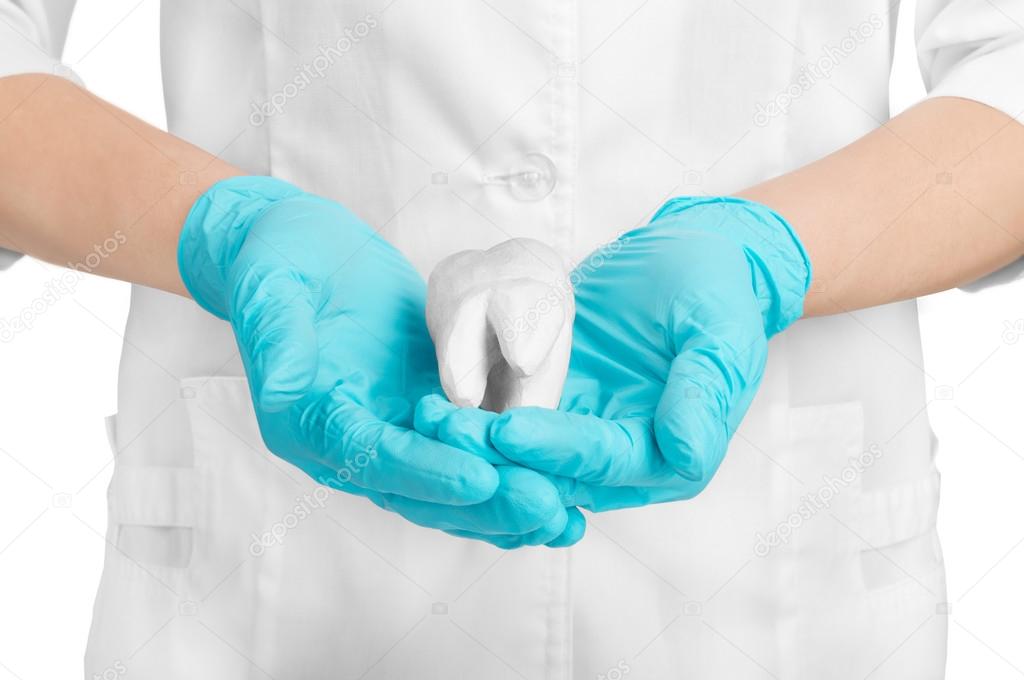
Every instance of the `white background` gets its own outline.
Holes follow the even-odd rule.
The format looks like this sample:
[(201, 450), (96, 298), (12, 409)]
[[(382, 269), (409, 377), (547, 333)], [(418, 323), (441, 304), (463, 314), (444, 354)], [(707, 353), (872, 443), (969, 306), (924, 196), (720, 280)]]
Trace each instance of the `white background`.
[[(35, 319), (33, 328), (0, 345), (0, 680), (80, 678), (92, 603), (101, 570), (105, 527), (105, 494), (112, 466), (102, 418), (115, 410), (116, 370), (128, 300), (128, 286), (84, 276), (70, 293), (62, 294)], [(1024, 675), (1024, 577), (1024, 428), (1019, 395), (1024, 356), (1024, 284), (1013, 284), (979, 294), (951, 292), (921, 300), (930, 416), (940, 440), (939, 466), (944, 478), (939, 528), (945, 549), (950, 610), (949, 678), (1010, 678)], [(64, 58), (95, 92), (157, 126), (165, 126), (159, 75), (159, 0), (80, 0)], [(62, 270), (25, 259), (0, 276), (0, 320), (20, 315), (60, 277)], [(910, 49), (909, 26), (903, 20), (893, 93), (897, 111), (919, 99), (922, 89)], [(913, 9), (904, 1), (904, 17)]]

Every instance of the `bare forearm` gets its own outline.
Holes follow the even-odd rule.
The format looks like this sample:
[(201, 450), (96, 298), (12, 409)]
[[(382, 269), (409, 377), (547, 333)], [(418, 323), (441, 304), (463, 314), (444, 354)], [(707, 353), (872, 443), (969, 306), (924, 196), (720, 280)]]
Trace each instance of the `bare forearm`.
[(773, 208), (793, 224), (809, 252), (814, 270), (814, 281), (804, 306), (806, 315), (820, 315), (861, 308), (927, 294), (970, 282), (1017, 259), (1024, 249), (1024, 126), (1004, 114), (974, 101), (941, 97), (923, 102), (852, 144), (812, 164), (739, 193)]
[(75, 266), (103, 275), (186, 295), (176, 267), (176, 243), (181, 226), (194, 200), (215, 181), (241, 172), (198, 148), (141, 121), (60, 78), (31, 74), (0, 79), (0, 210), (0, 246), (58, 264)]

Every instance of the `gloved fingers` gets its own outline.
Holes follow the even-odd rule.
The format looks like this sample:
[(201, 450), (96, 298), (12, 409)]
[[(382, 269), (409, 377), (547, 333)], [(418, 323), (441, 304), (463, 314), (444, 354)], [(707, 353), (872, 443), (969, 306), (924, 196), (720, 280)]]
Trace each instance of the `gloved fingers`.
[(533, 469), (590, 484), (608, 486), (626, 486), (641, 485), (664, 474), (667, 467), (657, 454), (648, 420), (639, 418), (610, 420), (587, 414), (581, 414), (530, 407), (509, 410), (496, 418), (490, 429), (490, 441), (494, 447), (512, 461)]
[(471, 454), (379, 419), (367, 410), (334, 391), (307, 408), (299, 420), (305, 445), (309, 451), (320, 452), (320, 462), (334, 470), (342, 481), (382, 493), (391, 493), (417, 500), (455, 506), (478, 504), (492, 497), (499, 486), (499, 477), (493, 465)]
[[(417, 405), (414, 423), (416, 430), (421, 434), (478, 456), (496, 465), (514, 465), (491, 444), (489, 432), (492, 424), (500, 415), (480, 409), (456, 407), (440, 395), (429, 395), (422, 398)], [(563, 506), (578, 505), (577, 498), (586, 486), (571, 478), (541, 473), (556, 489)]]
[(367, 498), (379, 506), (382, 506), (382, 499), (381, 495), (371, 490), (362, 488), (353, 484), (342, 475), (338, 475), (338, 470), (311, 459), (300, 459), (293, 463), (318, 484), (336, 491)]
[(566, 525), (561, 534), (549, 541), (545, 543), (546, 547), (559, 548), (569, 547), (580, 541), (584, 536), (586, 529), (586, 519), (579, 509), (570, 506), (567, 510), (568, 516)]
[(511, 550), (526, 546), (544, 545), (551, 548), (564, 548), (572, 546), (581, 540), (586, 531), (586, 521), (580, 510), (570, 506), (567, 510), (567, 521), (563, 530), (556, 536), (548, 540), (543, 540), (548, 529), (543, 529), (523, 535), (487, 535), (467, 531), (451, 530), (445, 531), (450, 535), (487, 542), (501, 549)]
[(315, 380), (318, 368), (318, 344), (315, 326), (316, 310), (312, 292), (299, 275), (288, 269), (276, 269), (264, 274), (257, 273), (256, 268), (250, 268), (239, 275), (229, 303), (231, 321), (246, 368), (257, 408), (266, 411), (280, 411), (304, 396)]
[[(592, 512), (604, 512), (645, 506), (653, 502), (650, 487), (626, 486), (611, 487), (580, 484), (573, 496), (577, 506)], [(695, 490), (691, 495), (681, 494), (675, 499), (697, 495)], [(695, 486), (692, 482), (684, 483)], [(676, 480), (680, 479), (673, 475)]]
[[(337, 491), (363, 496), (382, 509), (396, 514), (413, 523), (426, 528), (435, 529), (440, 515), (445, 512), (446, 506), (424, 507), (430, 505), (419, 501), (393, 502), (395, 497), (365, 490), (350, 484), (346, 484), (338, 480), (330, 469), (319, 465), (303, 467), (309, 475), (323, 485)], [(457, 537), (487, 542), (501, 549), (509, 550), (538, 543), (532, 541), (536, 532), (525, 534), (487, 534), (463, 530), (441, 529), (446, 533)], [(563, 535), (569, 530), (568, 525)], [(563, 538), (561, 534), (556, 540)]]
[[(457, 526), (466, 525), (453, 514), (454, 507), (417, 501), (388, 494), (382, 494), (358, 487), (339, 478), (333, 469), (318, 463), (309, 461), (302, 464), (302, 469), (317, 482), (334, 490), (365, 497), (381, 508), (399, 514), (409, 521), (428, 528), (438, 528), (442, 525)], [(464, 529), (441, 529), (452, 535), (487, 542), (503, 549), (507, 549), (544, 544), (550, 547), (568, 547), (579, 541), (585, 533), (586, 520), (577, 508), (567, 506), (564, 513), (554, 512), (548, 520), (532, 531), (525, 533), (486, 533)], [(496, 524), (485, 519), (476, 518), (471, 526), (508, 531), (511, 525), (507, 523)], [(459, 513), (472, 511), (475, 506), (459, 507)], [(497, 514), (492, 506), (487, 512)], [(538, 514), (542, 516), (546, 512), (541, 510)], [(506, 479), (505, 485), (509, 486), (510, 482)]]
[(585, 520), (578, 510), (570, 507), (566, 509), (566, 514), (558, 517), (544, 526), (532, 532), (525, 534), (485, 534), (462, 530), (445, 530), (448, 534), (459, 537), (487, 542), (502, 549), (511, 550), (522, 547), (543, 545), (554, 548), (568, 547), (578, 542), (582, 538), (586, 527)]
[(422, 526), (450, 531), (461, 531), (487, 535), (513, 535), (522, 536), (536, 532), (538, 542), (544, 542), (557, 537), (565, 528), (568, 518), (566, 511), (559, 501), (557, 492), (541, 475), (522, 468), (507, 466), (496, 467), (500, 480), (499, 487), (491, 498), (481, 503), (468, 506), (457, 506), (419, 501), (402, 496), (390, 494), (385, 497), (385, 507)]
[(415, 408), (414, 427), (421, 434), (478, 456), (495, 465), (509, 464), (509, 460), (494, 448), (490, 443), (488, 433), (490, 426), (498, 414), (475, 408), (459, 408), (440, 395), (427, 395), (420, 400)]
[(736, 425), (740, 421), (755, 393), (762, 374), (767, 354), (767, 342), (763, 334), (734, 342), (724, 341), (709, 334), (701, 334), (687, 343), (671, 365), (666, 385), (655, 413), (654, 430), (657, 443), (663, 457), (683, 478), (705, 485), (721, 463)]
[(467, 531), (457, 530), (444, 530), (444, 532), (452, 536), (459, 538), (479, 541), (488, 543), (502, 550), (514, 550), (523, 547), (531, 546), (537, 544), (529, 542), (529, 535), (490, 535)]
[(428, 394), (420, 399), (415, 408), (414, 415), (414, 429), (424, 436), (436, 439), (440, 424), (448, 414), (458, 409), (440, 394)]
[(568, 526), (569, 520), (569, 512), (570, 508), (564, 508), (563, 511), (557, 513), (540, 527), (522, 536), (522, 544), (528, 546), (533, 546), (546, 545), (562, 536)]

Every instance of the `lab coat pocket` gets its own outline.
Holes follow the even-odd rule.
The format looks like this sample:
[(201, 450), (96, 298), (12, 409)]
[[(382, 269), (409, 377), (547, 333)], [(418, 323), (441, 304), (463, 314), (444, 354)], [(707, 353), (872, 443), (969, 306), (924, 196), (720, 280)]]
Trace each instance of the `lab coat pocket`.
[[(929, 461), (911, 480), (883, 486), (876, 483), (885, 477), (886, 459), (908, 453), (866, 441), (864, 411), (860, 402), (846, 402), (789, 409), (789, 435), (794, 467), (804, 484), (794, 512), (802, 518), (792, 532), (789, 582), (794, 584), (791, 606), (796, 613), (785, 637), (797, 662), (792, 677), (900, 677), (941, 677), (945, 645), (945, 623), (935, 618), (936, 606), (944, 600), (943, 566), (934, 529), (938, 498), (938, 476)], [(895, 647), (917, 630), (915, 639), (895, 653)], [(900, 673), (923, 670), (927, 674), (908, 676)], [(864, 484), (866, 474), (874, 478), (870, 488)], [(850, 644), (836, 645), (835, 640), (848, 640)], [(912, 459), (930, 460), (927, 455)]]
[(85, 660), (85, 677), (111, 677), (129, 672), (158, 680), (182, 677), (190, 666), (181, 664), (185, 658), (175, 641), (181, 633), (183, 617), (189, 616), (194, 608), (191, 592), (190, 573), (195, 528), (202, 506), (199, 478), (194, 468), (138, 464), (135, 456), (118, 449), (117, 415), (107, 418), (108, 437), (115, 460), (115, 468), (108, 490), (108, 518), (107, 541), (103, 572), (96, 598)]
[(254, 668), (274, 677), (333, 678), (534, 677), (561, 678), (568, 672), (569, 638), (567, 551), (536, 549), (504, 553), (485, 544), (460, 539), (414, 525), (358, 496), (328, 490), (271, 452), (262, 443), (245, 378), (196, 378), (183, 382), (195, 454), (195, 470), (204, 499), (195, 524), (195, 539), (187, 595), (195, 604), (196, 619), (207, 636), (219, 644), (217, 679), (250, 678)]
[[(862, 493), (857, 508), (846, 521), (855, 534), (865, 618), (870, 621), (874, 639), (879, 641), (876, 656), (878, 668), (873, 678), (941, 678), (944, 673), (949, 606), (947, 602), (944, 565), (936, 524), (939, 494), (939, 474), (933, 468), (918, 479)], [(891, 649), (882, 651), (887, 644)]]

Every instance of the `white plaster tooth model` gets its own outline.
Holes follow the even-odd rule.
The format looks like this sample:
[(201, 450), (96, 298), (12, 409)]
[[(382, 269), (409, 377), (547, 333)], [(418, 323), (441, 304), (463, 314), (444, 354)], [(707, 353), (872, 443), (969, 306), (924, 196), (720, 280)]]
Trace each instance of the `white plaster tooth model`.
[(533, 239), (517, 238), (502, 243), (485, 251), (469, 250), (454, 254), (440, 262), (429, 277), (426, 314), (429, 331), (435, 345), (442, 387), (451, 402), (461, 407), (478, 407), (497, 412), (520, 406), (556, 407), (560, 399), (570, 359), (575, 303), (567, 264), (553, 248)]

